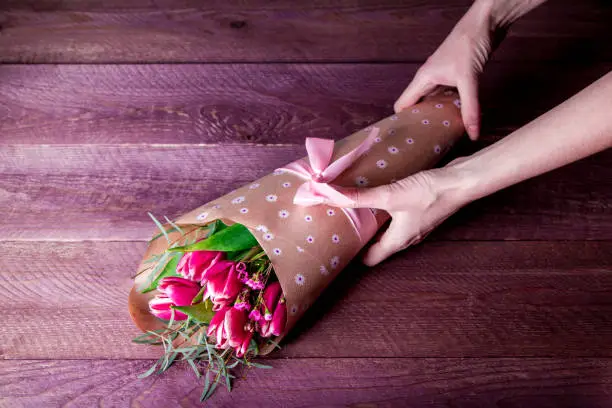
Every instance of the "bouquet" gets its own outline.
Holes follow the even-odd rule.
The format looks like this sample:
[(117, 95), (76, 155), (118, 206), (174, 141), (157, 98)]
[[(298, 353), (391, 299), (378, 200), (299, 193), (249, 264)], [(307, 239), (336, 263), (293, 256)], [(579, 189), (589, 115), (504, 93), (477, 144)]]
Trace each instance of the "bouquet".
[[(160, 231), (150, 242), (129, 298), (130, 313), (137, 326), (146, 333), (133, 341), (164, 346), (164, 354), (143, 376), (164, 372), (176, 360), (185, 360), (199, 377), (204, 377), (203, 401), (211, 396), (217, 385), (223, 382), (231, 391), (231, 381), (239, 367), (270, 368), (253, 361), (254, 357), (270, 353), (333, 279), (369, 241), (388, 218), (388, 214), (374, 209), (345, 208), (348, 198), (341, 192), (348, 187), (375, 186), (388, 183), (433, 166), (463, 133), (459, 99), (454, 91), (447, 90), (430, 97), (409, 109), (387, 118), (340, 141), (308, 138), (305, 143), (308, 157), (291, 163), (256, 181), (185, 214), (173, 222), (166, 218), (164, 223), (152, 217)], [(323, 205), (330, 200), (341, 207)]]

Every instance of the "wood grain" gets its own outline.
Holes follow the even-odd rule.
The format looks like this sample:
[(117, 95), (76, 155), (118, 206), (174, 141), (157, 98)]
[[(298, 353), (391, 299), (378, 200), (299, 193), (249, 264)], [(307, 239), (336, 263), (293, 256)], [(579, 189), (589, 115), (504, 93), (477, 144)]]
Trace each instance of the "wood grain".
[[(0, 13), (0, 53), (2, 62), (68, 63), (201, 62), (288, 62), (311, 61), (326, 62), (369, 61), (424, 61), (438, 46), (469, 6), (470, 0), (451, 0), (432, 2), (391, 0), (382, 2), (374, 1), (291, 2), (237, 1), (215, 2), (204, 7), (197, 1), (164, 1), (152, 3), (139, 0), (134, 2), (62, 1), (53, 0), (26, 2), (4, 1)], [(601, 0), (576, 1), (566, 0), (551, 2), (530, 13), (516, 24), (495, 57), (499, 60), (609, 61), (612, 55), (607, 24), (612, 18), (612, 8), (609, 3)]]
[[(575, 357), (612, 356), (612, 242), (444, 242), (417, 246), (372, 269), (355, 264), (346, 269), (311, 309), (290, 335), (282, 350), (274, 353), (273, 357), (501, 357), (536, 356)], [(129, 318), (126, 304), (133, 274), (146, 246), (141, 242), (105, 242), (47, 243), (5, 242), (0, 244), (0, 289), (3, 294), (0, 304), (3, 326), (0, 336), (0, 359), (153, 358), (159, 354), (158, 348), (132, 344), (129, 340), (139, 333)]]
[[(304, 155), (304, 147), (292, 145), (263, 146), (245, 145), (201, 146), (177, 145), (58, 145), (52, 146), (0, 145), (0, 205), (5, 215), (0, 240), (149, 240), (155, 227), (146, 214), (148, 210), (160, 217), (166, 216), (174, 218)], [(609, 165), (612, 151), (608, 151), (527, 182), (518, 185), (468, 206), (434, 233), (431, 240), (553, 240), (612, 239), (612, 170)]]
[[(363, 359), (294, 359), (273, 361), (274, 370), (249, 370), (246, 379), (237, 379), (232, 393), (220, 388), (207, 405), (212, 406), (286, 407), (291, 406), (327, 407), (443, 407), (472, 408), (504, 407), (511, 408), (535, 407), (548, 408), (609, 408), (612, 364), (609, 359), (564, 359), (546, 358), (524, 359), (385, 359), (367, 358)], [(139, 380), (136, 376), (147, 369), (150, 362), (144, 361), (0, 361), (0, 407), (89, 407), (93, 406), (130, 407), (172, 407), (201, 406), (199, 400), (202, 384), (187, 367), (173, 367), (162, 377)]]
[[(0, 143), (16, 144), (141, 143), (283, 143), (302, 144), (305, 136), (341, 138), (392, 113), (392, 104), (413, 76), (419, 64), (237, 64), (205, 65), (0, 65)], [(493, 63), (488, 66), (481, 82), (481, 103), (483, 110), (483, 136), (487, 137), (504, 135), (560, 103), (611, 69), (611, 63), (575, 65)]]

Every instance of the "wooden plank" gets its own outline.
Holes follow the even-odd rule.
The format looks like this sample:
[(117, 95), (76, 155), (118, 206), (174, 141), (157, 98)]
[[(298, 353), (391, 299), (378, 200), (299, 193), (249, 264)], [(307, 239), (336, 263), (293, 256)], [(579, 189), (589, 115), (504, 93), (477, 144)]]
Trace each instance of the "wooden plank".
[[(302, 143), (305, 136), (341, 138), (392, 113), (392, 104), (412, 78), (419, 64), (256, 64), (196, 65), (74, 65), (0, 66), (0, 143), (31, 144), (102, 143)], [(578, 65), (522, 64), (493, 63), (488, 66), (481, 85), (484, 135), (504, 135), (560, 103), (611, 69), (611, 63)]]
[[(447, 242), (425, 244), (411, 249), (373, 269), (354, 264), (341, 274), (307, 314), (274, 357), (506, 357), (531, 356), (579, 357), (611, 356), (612, 326), (612, 242)], [(155, 347), (131, 344), (129, 340), (138, 334), (129, 317), (126, 304), (131, 276), (141, 259), (145, 246), (143, 242), (89, 242), (76, 243), (6, 242), (0, 244), (0, 290), (3, 294), (0, 304), (3, 326), (0, 336), (0, 359), (45, 359), (154, 358), (161, 352)]]
[[(373, 61), (423, 61), (432, 53), (471, 4), (470, 0), (451, 0), (432, 2), (392, 0), (381, 2), (373, 0), (366, 1), (296, 2), (233, 1), (215, 2), (205, 7), (195, 1), (130, 2), (68, 1), (49, 0), (29, 2), (3, 1), (1, 15), (0, 53), (2, 62), (66, 63), (205, 62), (316, 61), (320, 62)], [(609, 61), (612, 55), (607, 24), (612, 18), (612, 6), (600, 0), (576, 1), (567, 0), (550, 2), (529, 14), (516, 24), (495, 58), (501, 60)]]
[[(294, 145), (261, 146), (247, 145), (203, 146), (177, 145), (148, 146), (134, 145), (64, 145), (46, 146), (24, 145), (0, 145), (0, 207), (5, 215), (0, 240), (77, 240), (88, 239), (123, 240), (148, 240), (154, 227), (145, 212), (150, 211), (159, 216), (176, 217), (304, 155), (304, 147)], [(553, 240), (612, 239), (612, 170), (609, 165), (612, 151), (607, 151), (538, 178), (518, 185), (468, 206), (433, 234), (432, 240)]]
[[(291, 406), (327, 407), (334, 406), (387, 407), (486, 407), (501, 406), (511, 408), (531, 407), (554, 408), (609, 407), (612, 363), (609, 359), (562, 359), (548, 358), (526, 359), (383, 359), (367, 358), (363, 359), (294, 359), (273, 361), (274, 370), (250, 370), (246, 377), (234, 381), (234, 390), (230, 393), (220, 387), (208, 404), (212, 406), (284, 407)], [(149, 361), (0, 361), (0, 405), (16, 407), (105, 406), (140, 407), (173, 407), (200, 406), (199, 400), (202, 384), (188, 367), (173, 367), (160, 378), (136, 379), (137, 375), (148, 368)]]

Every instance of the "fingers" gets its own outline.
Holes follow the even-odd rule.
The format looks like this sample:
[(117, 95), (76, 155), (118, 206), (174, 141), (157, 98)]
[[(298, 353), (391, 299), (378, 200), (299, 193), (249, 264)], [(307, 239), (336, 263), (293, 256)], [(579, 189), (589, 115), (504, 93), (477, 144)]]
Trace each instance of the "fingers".
[(397, 113), (404, 109), (417, 103), (419, 99), (436, 88), (436, 84), (432, 83), (422, 75), (417, 73), (412, 81), (397, 100), (394, 105), (395, 112)]
[(369, 266), (373, 266), (381, 262), (390, 256), (406, 247), (405, 243), (402, 239), (403, 225), (400, 221), (393, 219), (388, 228), (381, 236), (379, 240), (370, 246), (363, 257), (363, 263)]
[(480, 111), (478, 97), (478, 86), (477, 79), (473, 77), (463, 79), (456, 85), (461, 99), (461, 113), (465, 128), (471, 140), (478, 140), (480, 129)]
[(325, 204), (341, 207), (356, 208), (376, 208), (385, 210), (387, 207), (390, 189), (389, 185), (382, 185), (374, 188), (359, 188), (343, 189), (339, 190), (352, 202), (339, 204), (326, 199)]

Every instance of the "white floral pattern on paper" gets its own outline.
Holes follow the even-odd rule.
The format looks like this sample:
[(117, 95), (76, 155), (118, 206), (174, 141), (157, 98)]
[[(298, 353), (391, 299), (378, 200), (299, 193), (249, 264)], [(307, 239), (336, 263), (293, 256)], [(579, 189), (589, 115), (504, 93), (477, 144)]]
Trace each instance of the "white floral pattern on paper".
[(298, 311), (298, 306), (296, 305), (292, 305), (290, 311), (291, 315), (295, 315)]
[(291, 187), (291, 183), (289, 182), (283, 182), (282, 185), (282, 187), (287, 188)]
[(380, 136), (378, 136), (374, 138), (374, 142), (379, 143), (383, 140), (382, 139)]
[(297, 252), (302, 253), (305, 251), (301, 246), (296, 246)]
[(248, 211), (248, 208), (244, 207), (242, 208), (238, 211), (242, 214), (244, 214), (248, 213), (249, 209)]
[(453, 103), (457, 108), (461, 108), (461, 103), (460, 99), (455, 99), (453, 102)]
[(449, 127), (450, 125), (450, 121), (446, 120), (445, 119), (442, 123), (445, 127)]
[(384, 160), (381, 159), (376, 162), (376, 166), (381, 169), (383, 169), (387, 167), (388, 163)]
[(393, 146), (389, 146), (388, 149), (389, 153), (393, 154), (397, 154), (399, 153), (399, 149), (397, 147)]
[(239, 204), (244, 202), (245, 201), (245, 197), (244, 196), (241, 196), (237, 197), (232, 200), (231, 201), (232, 204)]
[(424, 125), (429, 125), (430, 123), (431, 122), (427, 119), (424, 119), (420, 122)]
[(435, 108), (439, 109), (443, 108), (443, 104), (439, 103), (435, 105)]
[(329, 271), (325, 265), (321, 265), (320, 268), (320, 273), (323, 275), (328, 275), (329, 273)]
[(331, 239), (334, 244), (336, 244), (340, 243), (340, 238), (338, 234), (333, 234)]
[(289, 211), (283, 209), (278, 212), (279, 217), (284, 219), (285, 218), (289, 217)]
[(285, 171), (281, 169), (276, 169), (273, 173), (273, 175), (277, 176), (285, 174)]
[(412, 138), (407, 138), (406, 141), (407, 144), (412, 144), (414, 143), (414, 139)]
[(391, 121), (396, 121), (398, 118), (398, 116), (396, 115), (392, 115), (390, 118)]
[(328, 216), (334, 216), (335, 214), (335, 210), (330, 208), (326, 210), (326, 212)]
[(336, 269), (339, 266), (340, 262), (339, 257), (337, 256), (335, 256), (330, 259), (330, 265), (332, 269)]
[(414, 113), (418, 113), (421, 111), (417, 108), (415, 108), (410, 112)]
[(264, 232), (268, 232), (268, 228), (264, 225), (260, 224), (261, 225), (257, 225), (255, 229), (256, 229), (256, 231)]
[(310, 244), (314, 243), (315, 240), (313, 236), (311, 235), (310, 235), (306, 237), (306, 242), (308, 242)]
[(313, 221), (313, 217), (310, 215), (305, 215), (304, 220), (307, 222), (311, 222)]
[(204, 213), (200, 213), (196, 218), (196, 219), (201, 221), (206, 219), (208, 217), (209, 213), (207, 212), (202, 212)]
[(282, 250), (279, 248), (274, 248), (272, 251), (274, 255), (279, 256), (282, 254)]
[(276, 202), (278, 198), (277, 196), (273, 194), (270, 194), (266, 196), (266, 200), (269, 202)]
[(259, 187), (261, 185), (258, 183), (254, 183), (250, 185), (249, 188), (250, 189), (255, 189)]
[(367, 132), (371, 132), (373, 128), (373, 126), (369, 126), (363, 129), (365, 130), (363, 131)]
[(396, 131), (396, 130), (392, 128), (393, 129), (389, 129), (388, 132), (388, 134), (392, 136), (393, 135), (395, 135)]
[(295, 278), (295, 282), (296, 284), (301, 286), (304, 285), (305, 281), (305, 279), (304, 275), (300, 274), (296, 274)]
[(267, 241), (270, 241), (274, 239), (274, 234), (271, 233), (271, 232), (267, 232), (263, 235), (263, 239)]
[(214, 209), (220, 209), (221, 207), (221, 205), (217, 204), (216, 204), (211, 207)]
[(355, 184), (359, 187), (364, 187), (368, 185), (368, 180), (366, 177), (362, 176), (358, 176), (355, 180)]
[(441, 152), (441, 147), (439, 145), (435, 145), (437, 146), (434, 146), (434, 151), (437, 155), (438, 154)]

